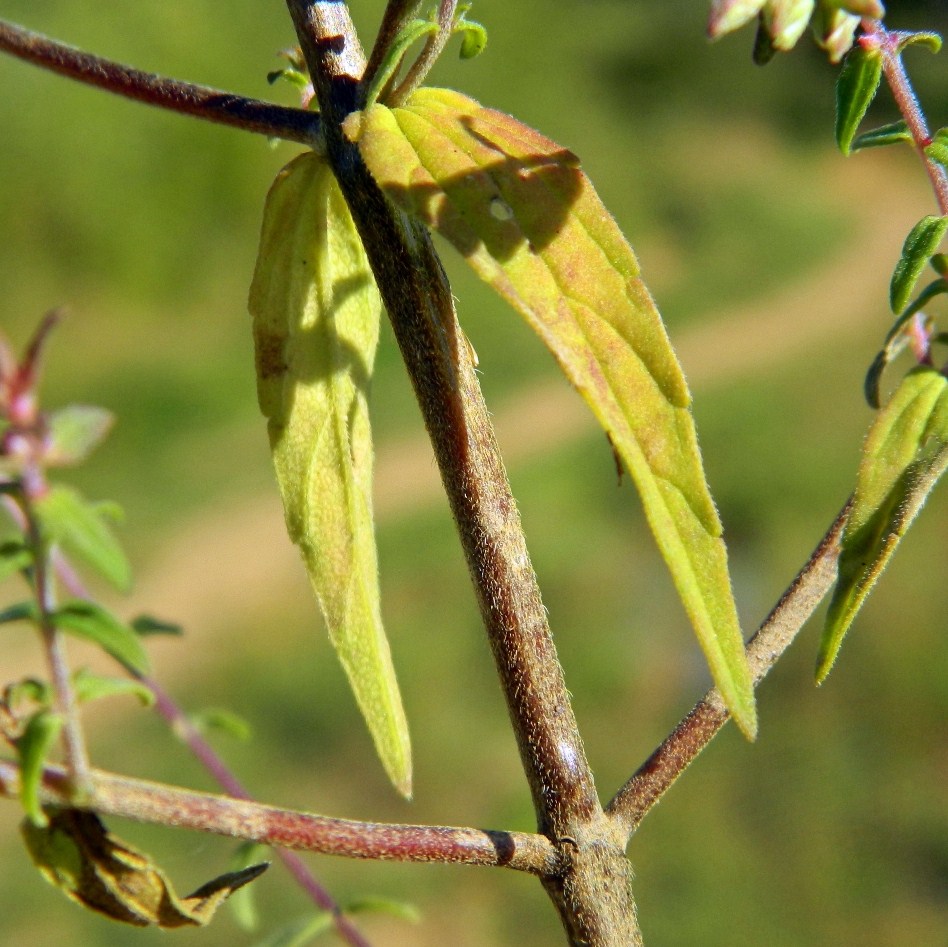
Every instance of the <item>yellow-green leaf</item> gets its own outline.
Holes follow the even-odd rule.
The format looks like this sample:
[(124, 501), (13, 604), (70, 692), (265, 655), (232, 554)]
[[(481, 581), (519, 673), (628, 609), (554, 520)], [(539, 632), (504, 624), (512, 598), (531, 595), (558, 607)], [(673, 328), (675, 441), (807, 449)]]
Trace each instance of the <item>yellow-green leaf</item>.
[(411, 759), (407, 725), (381, 618), (371, 496), (373, 459), (367, 396), (379, 330), (382, 303), (345, 201), (327, 164), (314, 153), (299, 156), (280, 172), (267, 198), (258, 259), (249, 298), (255, 344), (259, 404), (268, 421), (269, 438), (290, 537), (299, 546), (330, 635), (389, 777), (404, 796), (411, 794)]
[(507, 115), (484, 107), (457, 92), (423, 87), (402, 107), (391, 109), (378, 104), (350, 116), (344, 126), (382, 190), (394, 203), (443, 234), (465, 257), (474, 270), (523, 315), (553, 353), (565, 374), (585, 398), (631, 472), (652, 528), (726, 704), (746, 734), (756, 733), (753, 691), (730, 585), (720, 522), (706, 485), (692, 419), (688, 389), (655, 305), (640, 277), (636, 258), (572, 153)]
[(867, 436), (851, 509), (842, 537), (837, 582), (827, 615), (817, 662), (816, 681), (821, 684), (833, 666), (844, 637), (858, 611), (919, 510), (948, 464), (948, 379), (930, 367), (919, 367), (907, 375), (873, 424)]
[(94, 813), (73, 809), (49, 811), (48, 825), (38, 826), (27, 818), (20, 826), (33, 862), (46, 879), (78, 904), (116, 920), (136, 926), (157, 926), (165, 929), (207, 925), (218, 907), (229, 895), (257, 877), (268, 867), (266, 863), (223, 875), (209, 882), (187, 897), (179, 898), (165, 875), (149, 858), (110, 833)]

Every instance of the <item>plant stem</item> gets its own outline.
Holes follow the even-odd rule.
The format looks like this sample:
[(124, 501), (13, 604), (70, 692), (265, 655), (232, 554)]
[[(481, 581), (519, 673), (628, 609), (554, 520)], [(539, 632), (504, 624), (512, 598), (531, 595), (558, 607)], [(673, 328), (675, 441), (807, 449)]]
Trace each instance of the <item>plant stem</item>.
[[(187, 716), (158, 682), (148, 676), (138, 676), (139, 680), (149, 688), (155, 698), (155, 709), (231, 798), (250, 801), (252, 797), (239, 780), (190, 721)], [(351, 947), (372, 947), (341, 908), (326, 888), (319, 882), (299, 856), (288, 849), (277, 847), (275, 853), (300, 886), (320, 909), (330, 914), (340, 938)]]
[[(729, 716), (717, 689), (713, 687), (619, 791), (606, 808), (607, 815), (620, 824), (628, 839), (644, 817), (724, 725)], [(807, 562), (748, 644), (747, 655), (755, 686), (762, 680), (787, 648), (835, 581), (840, 548), (839, 541), (850, 508), (848, 502), (828, 530)]]
[(887, 31), (881, 22), (868, 18), (863, 18), (862, 25), (865, 35), (881, 50), (883, 73), (890, 88), (894, 99), (911, 133), (915, 147), (930, 179), (942, 215), (948, 215), (948, 175), (945, 168), (926, 154), (925, 149), (932, 141), (923, 112), (907, 75), (899, 48), (900, 33)]
[(322, 109), (328, 156), (359, 230), (423, 414), (469, 567), (532, 795), (540, 832), (555, 843), (566, 861), (564, 870), (543, 880), (573, 944), (641, 944), (630, 888), (631, 871), (621, 843), (602, 813), (554, 646), (516, 508), (464, 336), (457, 321), (450, 290), (426, 229), (392, 207), (377, 188), (354, 146), (341, 135), (341, 121), (361, 104), (364, 59), (344, 3), (325, 0), (286, 0)]
[[(419, 862), (434, 862), (501, 867), (537, 874), (554, 874), (561, 866), (559, 855), (548, 839), (538, 834), (501, 832), (459, 827), (386, 824), (337, 819), (209, 794), (93, 770), (91, 795), (77, 808), (148, 823), (191, 829), (286, 848), (354, 858)], [(63, 767), (46, 766), (40, 796), (46, 804), (69, 805), (68, 775)], [(14, 762), (0, 758), (0, 795), (17, 798), (19, 791), (19, 768)]]
[(149, 73), (84, 52), (0, 19), (0, 49), (31, 63), (104, 90), (166, 109), (252, 132), (305, 144), (320, 151), (320, 120), (317, 114), (262, 101)]
[(363, 82), (366, 86), (370, 85), (376, 73), (383, 62), (392, 44), (403, 27), (411, 20), (420, 4), (420, 0), (389, 0), (372, 50), (363, 77)]
[(24, 493), (22, 500), (22, 511), (25, 518), (26, 534), (33, 556), (33, 586), (40, 617), (40, 632), (55, 694), (57, 711), (63, 718), (62, 738), (71, 795), (74, 800), (83, 801), (90, 787), (90, 766), (72, 686), (61, 632), (55, 626), (52, 615), (55, 610), (55, 596), (50, 574), (50, 545), (43, 539), (30, 496)]

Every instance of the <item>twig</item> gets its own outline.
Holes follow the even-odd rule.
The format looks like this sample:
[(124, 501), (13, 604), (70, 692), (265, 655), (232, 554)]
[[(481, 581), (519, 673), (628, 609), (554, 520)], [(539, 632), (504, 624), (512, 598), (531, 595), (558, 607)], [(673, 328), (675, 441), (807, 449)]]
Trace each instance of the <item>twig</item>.
[(304, 144), (321, 151), (320, 119), (317, 114), (254, 99), (149, 73), (84, 52), (6, 21), (0, 20), (0, 49), (31, 63), (104, 90), (155, 106), (248, 131)]
[(882, 55), (883, 74), (891, 90), (894, 99), (911, 133), (914, 145), (930, 179), (942, 215), (948, 215), (948, 175), (945, 168), (926, 154), (925, 149), (932, 141), (924, 115), (903, 64), (899, 44), (901, 38), (899, 32), (889, 32), (881, 22), (864, 17), (861, 23), (865, 35), (862, 39), (879, 49)]
[[(561, 869), (560, 857), (548, 839), (537, 834), (480, 830), (471, 828), (373, 823), (332, 818), (120, 776), (92, 769), (92, 791), (78, 808), (142, 822), (197, 830), (285, 848), (353, 858), (476, 865), (508, 868), (546, 876), (555, 874)], [(46, 766), (40, 796), (45, 804), (71, 806), (65, 768)], [(0, 758), (0, 795), (16, 798), (19, 792), (19, 768), (14, 762)]]
[(362, 78), (363, 83), (367, 86), (371, 84), (373, 78), (383, 62), (393, 42), (401, 30), (405, 26), (415, 13), (420, 4), (420, 0), (389, 0), (372, 50)]
[[(713, 687), (619, 791), (606, 808), (607, 815), (621, 825), (628, 839), (646, 815), (727, 721), (728, 715), (718, 690)], [(747, 645), (747, 655), (755, 686), (762, 680), (787, 648), (835, 581), (839, 551), (839, 541), (849, 508), (848, 503), (835, 520), (808, 561)]]

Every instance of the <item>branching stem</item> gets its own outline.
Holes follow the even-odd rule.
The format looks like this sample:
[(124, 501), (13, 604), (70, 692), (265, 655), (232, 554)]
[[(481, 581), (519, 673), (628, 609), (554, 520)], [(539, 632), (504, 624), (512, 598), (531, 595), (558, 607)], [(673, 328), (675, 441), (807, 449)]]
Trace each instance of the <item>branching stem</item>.
[(0, 49), (24, 60), (76, 80), (141, 102), (213, 122), (272, 137), (298, 142), (320, 151), (320, 120), (318, 114), (266, 102), (145, 72), (74, 48), (6, 21), (0, 20)]

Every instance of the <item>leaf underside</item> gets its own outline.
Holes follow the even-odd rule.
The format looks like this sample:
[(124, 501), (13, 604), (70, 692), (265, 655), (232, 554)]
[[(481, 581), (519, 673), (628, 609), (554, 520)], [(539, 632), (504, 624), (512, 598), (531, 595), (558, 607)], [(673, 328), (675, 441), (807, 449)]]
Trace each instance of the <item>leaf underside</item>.
[(919, 510), (948, 464), (948, 380), (933, 368), (919, 367), (908, 374), (878, 416), (867, 436), (851, 510), (842, 536), (837, 583), (828, 610), (817, 661), (816, 682), (821, 683), (830, 672), (851, 623)]
[(646, 514), (728, 708), (749, 737), (757, 731), (753, 692), (731, 590), (721, 526), (704, 478), (686, 384), (655, 305), (640, 277), (636, 258), (572, 153), (503, 113), (488, 109), (454, 91), (427, 88), (419, 90), (403, 107), (392, 109), (377, 104), (348, 118), (344, 126), (382, 190), (398, 206), (448, 238), (476, 272), (521, 314), (552, 351), (565, 374), (586, 400), (628, 468), (642, 498)]
[(367, 396), (379, 330), (382, 303), (345, 201), (326, 162), (311, 152), (296, 158), (279, 174), (267, 198), (258, 259), (249, 299), (255, 343), (259, 404), (268, 421), (269, 438), (290, 538), (299, 546), (331, 638), (389, 777), (404, 796), (411, 794), (411, 763), (408, 729), (381, 619), (372, 507), (372, 448)]

